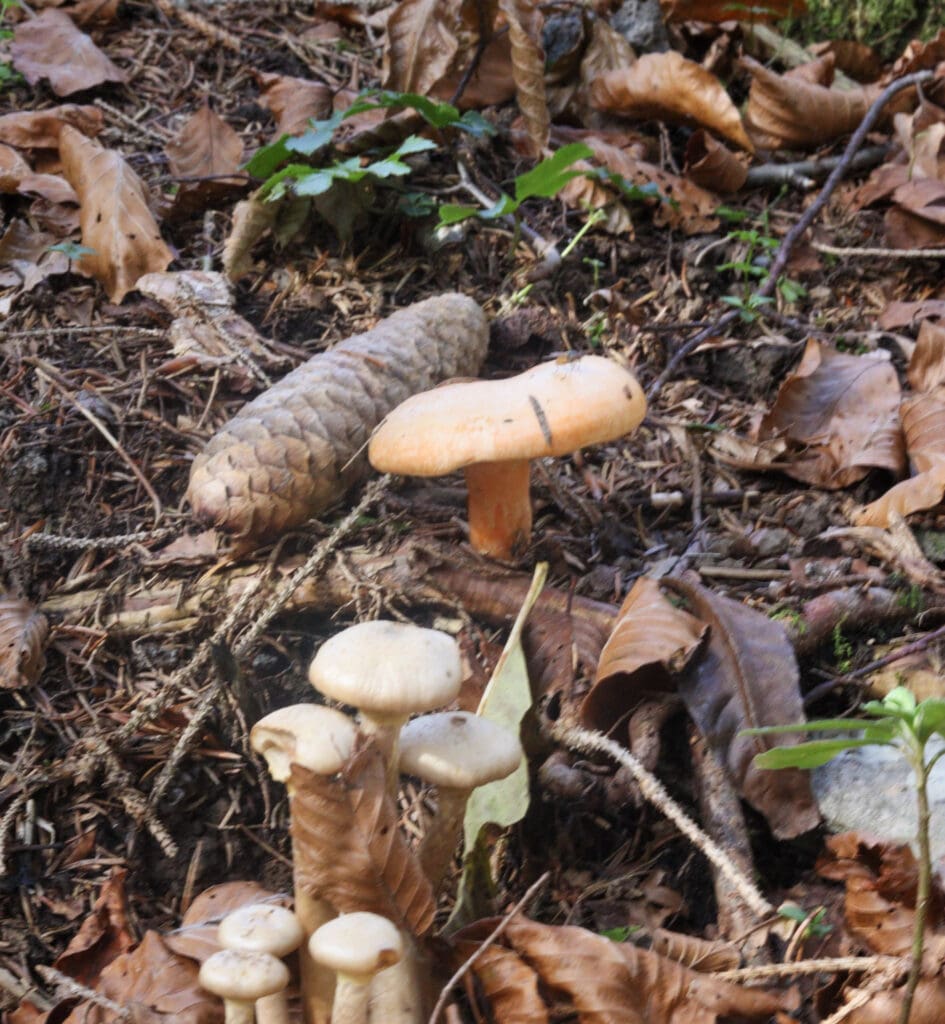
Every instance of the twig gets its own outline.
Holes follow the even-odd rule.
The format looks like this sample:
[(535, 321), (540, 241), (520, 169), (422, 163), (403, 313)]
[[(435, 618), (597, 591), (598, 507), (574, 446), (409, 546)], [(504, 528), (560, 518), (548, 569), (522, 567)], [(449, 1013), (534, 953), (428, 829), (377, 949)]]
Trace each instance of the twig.
[(864, 972), (884, 971), (894, 968), (904, 971), (908, 968), (909, 958), (881, 955), (821, 958), (776, 964), (767, 964), (712, 973), (712, 978), (740, 984), (753, 981), (821, 973)]
[(469, 958), (461, 966), (446, 983), (428, 1020), (428, 1024), (435, 1024), (443, 1011), (449, 998), (449, 994), (478, 960), (485, 951), (499, 939), (515, 916), (517, 916), (537, 893), (550, 877), (550, 872), (546, 871), (537, 881), (532, 884), (523, 896)]
[(775, 909), (761, 894), (751, 881), (736, 867), (714, 840), (703, 831), (669, 795), (659, 780), (647, 770), (632, 753), (607, 737), (602, 733), (558, 722), (551, 729), (552, 736), (571, 749), (607, 754), (630, 772), (640, 787), (642, 795), (674, 823), (677, 827), (730, 882), (735, 892), (758, 918), (773, 915)]
[[(233, 647), (234, 658), (243, 656), (281, 610), (301, 584), (322, 568), (341, 542), (357, 525), (360, 518), (382, 495), (390, 478), (384, 476), (371, 482), (366, 488), (359, 502), (318, 545), (312, 555), (293, 573), (283, 581), (267, 602), (265, 610), (255, 619)], [(181, 763), (200, 734), (206, 721), (216, 704), (219, 683), (212, 683), (193, 710), (191, 717), (152, 788), (150, 803), (154, 807), (165, 793)], [(216, 631), (212, 639), (215, 644), (225, 637), (220, 628)], [(259, 592), (257, 586), (247, 596), (251, 599)]]
[(945, 249), (940, 248), (920, 249), (904, 249), (877, 247), (843, 247), (833, 246), (825, 243), (813, 242), (812, 247), (816, 251), (831, 255), (847, 257), (860, 257), (898, 259), (945, 259)]
[[(808, 190), (813, 188), (819, 179), (826, 178), (843, 158), (842, 155), (813, 160), (806, 160), (783, 164), (767, 163), (748, 169), (745, 187), (758, 187), (772, 185), (790, 184)], [(869, 169), (879, 164), (890, 152), (890, 146), (886, 144), (863, 148), (847, 165), (847, 171), (862, 170)]]
[[(845, 175), (854, 157), (885, 106), (900, 91), (929, 80), (935, 75), (932, 71), (921, 71), (903, 77), (891, 83), (876, 99), (851, 137), (844, 152), (816, 198), (782, 240), (776, 251), (766, 278), (755, 294), (756, 299), (771, 296), (796, 244), (822, 210)], [(732, 309), (718, 320), (689, 339), (674, 353), (663, 370), (647, 390), (647, 398), (654, 396), (680, 364), (684, 360), (710, 336), (722, 330), (738, 318), (740, 311)]]
[(62, 551), (74, 551), (105, 550), (121, 548), (134, 543), (139, 544), (163, 540), (178, 532), (177, 528), (169, 526), (147, 531), (141, 531), (108, 537), (92, 538), (84, 538), (42, 533), (32, 534), (24, 541), (26, 548), (45, 548)]
[(36, 970), (47, 983), (54, 986), (62, 997), (77, 997), (90, 1002), (114, 1014), (121, 1022), (129, 1022), (134, 1019), (132, 1011), (129, 1007), (123, 1006), (109, 999), (98, 992), (83, 985), (54, 968), (43, 965), (37, 965)]
[(35, 985), (30, 984), (18, 978), (10, 971), (0, 965), (0, 989), (8, 993), (19, 1003), (26, 1000), (40, 1011), (48, 1011), (52, 1009), (53, 1003), (39, 992)]

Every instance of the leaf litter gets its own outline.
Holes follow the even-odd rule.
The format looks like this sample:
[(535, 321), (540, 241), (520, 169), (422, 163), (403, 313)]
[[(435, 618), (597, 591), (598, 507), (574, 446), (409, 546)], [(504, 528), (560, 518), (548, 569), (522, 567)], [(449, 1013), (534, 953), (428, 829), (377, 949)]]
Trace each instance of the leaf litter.
[[(556, 50), (561, 15), (523, 4), (402, 3), (378, 13), (319, 12), (295, 33), (262, 12), (165, 12), (166, 24), (107, 5), (16, 16), (11, 107), (0, 113), (6, 227), (1, 301), (12, 337), (3, 354), (0, 505), (9, 549), (4, 585), (30, 599), (3, 605), (15, 691), (3, 748), (4, 856), (16, 866), (15, 896), (42, 896), (29, 920), (19, 899), (3, 895), (11, 935), (38, 939), (29, 965), (8, 960), (14, 977), (74, 944), (58, 968), (140, 1015), (218, 1021), (221, 1006), (196, 986), (195, 959), (175, 948), (179, 914), (225, 877), (286, 884), (284, 815), (244, 752), (247, 679), (266, 707), (290, 702), (300, 666), (337, 617), (444, 616), (472, 658), (488, 659), (521, 606), (529, 580), (464, 553), (454, 486), (390, 484), (326, 550), (324, 571), (293, 589), (289, 614), (250, 638), (240, 610), (214, 645), (202, 646), (233, 606), (292, 574), (357, 496), (296, 520), (271, 551), (223, 560), (184, 509), (154, 528), (142, 477), (176, 510), (194, 457), (211, 434), (272, 378), (412, 302), (456, 289), (478, 300), (494, 323), (486, 374), (496, 377), (592, 344), (630, 362), (649, 384), (692, 324), (717, 319), (720, 297), (747, 303), (766, 246), (784, 236), (788, 221), (742, 178), (752, 148), (814, 150), (855, 128), (875, 92), (830, 84), (834, 53), (793, 74), (735, 62), (739, 28), (688, 27), (733, 16), (725, 4), (667, 4), (667, 18), (682, 27), (669, 54), (635, 54), (603, 10), (581, 16), (576, 41)], [(805, 271), (810, 297), (781, 291), (771, 313), (803, 359), (793, 374), (763, 361), (748, 314), (666, 383), (639, 438), (536, 467), (537, 541), (526, 562), (549, 561), (551, 576), (522, 633), (521, 653), (536, 698), (530, 765), (547, 755), (549, 722), (580, 716), (635, 749), (648, 734), (646, 762), (683, 792), (691, 766), (673, 728), (680, 704), (651, 702), (669, 689), (782, 842), (817, 821), (802, 777), (754, 774), (736, 733), (743, 724), (797, 721), (811, 670), (839, 674), (859, 628), (920, 629), (896, 574), (902, 569), (935, 608), (938, 421), (940, 284), (931, 272), (885, 264), (823, 276)], [(714, 929), (705, 868), (653, 812), (619, 798), (612, 767), (556, 751), (586, 790), (543, 793), (493, 855), (499, 908), (510, 908), (530, 875), (551, 868), (551, 888), (490, 947), (457, 937), (439, 963), (481, 951), (467, 998), (496, 1019), (694, 1019), (785, 1013), (795, 993), (694, 977), (643, 945), (600, 934), (644, 919), (640, 906), (663, 889), (660, 916), (703, 938)], [(368, 755), (331, 792), (358, 820), (356, 856), (350, 833), (322, 824), (324, 881), (346, 907), (381, 906), (425, 933), (434, 914), (410, 858), (422, 794), (406, 786), (400, 822)], [(366, 112), (307, 152), (315, 169), (395, 169), (360, 184), (335, 181), (324, 198), (245, 199), (242, 160), (267, 141), (305, 137), (358, 94), (365, 81), (472, 108), (512, 102), (523, 118), (509, 130), (509, 110), (487, 110), (500, 141), (427, 122), (414, 111)], [(886, 205), (867, 226), (892, 247), (938, 244), (941, 118), (934, 94), (896, 106), (893, 148), (861, 204)], [(575, 130), (592, 151), (557, 213), (533, 191), (506, 235), (474, 220), (459, 245), (437, 250), (428, 208), (415, 222), (392, 214), (462, 184), (457, 160), (491, 201)], [(852, 515), (845, 488), (863, 505), (904, 470), (907, 451), (915, 476), (889, 491), (882, 533), (829, 534)], [(876, 331), (922, 322), (909, 370), (874, 349)], [(505, 345), (498, 327), (515, 303), (551, 316), (552, 329)], [(566, 255), (552, 278), (516, 246), (520, 227)], [(940, 60), (941, 40), (912, 45), (879, 84)], [(643, 119), (633, 132), (595, 105), (603, 82), (620, 81), (622, 113)], [(894, 978), (849, 1019), (887, 1019), (901, 998)], [(905, 542), (896, 515), (922, 515), (925, 566)], [(96, 904), (82, 929), (50, 909), (72, 907), (80, 890)], [(148, 845), (168, 824), (185, 854), (175, 862)], [(183, 922), (206, 956), (214, 910)], [(147, 845), (151, 875), (107, 873)], [(909, 886), (883, 890), (885, 915), (908, 914)], [(720, 193), (742, 205), (754, 231), (730, 229)], [(856, 900), (845, 921), (851, 943), (871, 944)], [(64, 96), (89, 92), (88, 106), (53, 107), (35, 84)], [(609, 206), (605, 227), (582, 232), (586, 203)], [(624, 594), (645, 579), (650, 604), (616, 610)], [(234, 289), (208, 275), (204, 259), (244, 275)], [(146, 800), (158, 770), (175, 780), (165, 800)], [(76, 1020), (115, 1015), (94, 1001), (71, 1011)], [(846, 858), (860, 874), (876, 853), (858, 846)], [(921, 1005), (936, 1007), (937, 981), (920, 982)], [(117, 88), (132, 67), (143, 101)], [(238, 75), (226, 95), (218, 89), (223, 62)], [(836, 564), (846, 585), (817, 592)], [(540, 67), (551, 52), (564, 53), (549, 81)], [(869, 351), (837, 351), (860, 331)], [(224, 698), (205, 715), (201, 698), (218, 688)], [(213, 56), (193, 50), (193, 37), (214, 41)], [(673, 249), (666, 226), (694, 239)], [(347, 859), (361, 866), (359, 880), (343, 877)], [(387, 897), (362, 889), (377, 874)], [(28, 1001), (10, 1019), (37, 1019)], [(746, 457), (759, 442), (778, 454)], [(743, 151), (728, 161), (720, 138)], [(828, 211), (827, 232), (846, 230)], [(583, 300), (607, 293), (597, 312)], [(694, 172), (709, 157), (723, 168)]]

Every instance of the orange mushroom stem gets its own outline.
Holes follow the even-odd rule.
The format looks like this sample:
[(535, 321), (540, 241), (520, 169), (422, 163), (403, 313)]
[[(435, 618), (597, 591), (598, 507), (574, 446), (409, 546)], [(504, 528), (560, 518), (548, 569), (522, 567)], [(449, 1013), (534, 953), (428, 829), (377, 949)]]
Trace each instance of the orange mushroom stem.
[(470, 542), (474, 549), (489, 556), (507, 560), (523, 552), (529, 541), (532, 529), (532, 512), (530, 494), (530, 461), (526, 459), (506, 462), (484, 462), (465, 467), (464, 474), (468, 491), (468, 518)]

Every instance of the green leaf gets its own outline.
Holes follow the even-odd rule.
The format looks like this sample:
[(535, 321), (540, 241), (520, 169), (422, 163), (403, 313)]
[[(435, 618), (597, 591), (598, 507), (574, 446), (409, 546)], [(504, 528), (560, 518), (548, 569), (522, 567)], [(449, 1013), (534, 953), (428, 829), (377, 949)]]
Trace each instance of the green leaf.
[(518, 203), (532, 197), (550, 198), (556, 195), (567, 182), (584, 172), (569, 169), (575, 162), (593, 157), (593, 151), (585, 143), (573, 143), (559, 149), (551, 156), (543, 160), (530, 171), (515, 178), (515, 197)]
[(921, 702), (917, 707), (913, 722), (913, 727), (917, 736), (922, 743), (926, 742), (932, 734), (937, 733), (945, 735), (945, 700), (938, 698), (930, 698)]
[(456, 107), (446, 102), (438, 102), (425, 96), (413, 93), (400, 93), (382, 90), (367, 90), (343, 113), (346, 118), (365, 111), (381, 108), (390, 109), (413, 109), (432, 126), (438, 129), (454, 127), (477, 137), (496, 134), (496, 130), (492, 124), (475, 111), (469, 111), (461, 115)]
[(899, 686), (890, 691), (884, 698), (881, 705), (884, 713), (896, 715), (906, 715), (911, 716), (915, 713), (917, 705), (916, 699), (913, 693), (905, 687)]
[(65, 254), (69, 260), (77, 260), (84, 255), (94, 255), (97, 250), (74, 242), (67, 241), (55, 244), (47, 246), (47, 252), (60, 252)]
[(259, 149), (244, 167), (247, 173), (256, 178), (267, 179), (283, 164), (291, 157), (286, 144), (292, 137), (284, 134), (280, 139)]
[(439, 217), (439, 224), (446, 225), (457, 223), (475, 216), (479, 213), (478, 208), (472, 206), (446, 203), (441, 205), (438, 209)]
[[(493, 825), (504, 828), (522, 819), (528, 810), (530, 793), (528, 767), (524, 756), (517, 770), (506, 778), (477, 788), (468, 800), (464, 821), (464, 858), (456, 904), (447, 926), (448, 930), (455, 930), (465, 922), (465, 909), (471, 902), (470, 888), (476, 884), (475, 875), (481, 868), (487, 827)], [(532, 705), (532, 694), (521, 639), (523, 629), (529, 613), (544, 587), (548, 570), (548, 563), (538, 563), (530, 587), (493, 674), (482, 696), (477, 713), (519, 735), (522, 720)]]
[(807, 733), (827, 731), (847, 731), (864, 729), (876, 723), (870, 720), (836, 718), (838, 719), (828, 719), (814, 720), (803, 723), (796, 723), (744, 729), (740, 731), (739, 735), (755, 735), (759, 736), (789, 733)]
[(859, 747), (876, 745), (872, 740), (851, 738), (816, 740), (792, 746), (775, 747), (755, 757), (752, 762), (756, 767), (764, 769), (802, 768), (808, 769), (820, 766), (847, 750)]
[(311, 156), (331, 143), (334, 132), (346, 115), (346, 112), (337, 112), (329, 118), (321, 121), (309, 120), (310, 129), (297, 136), (289, 136), (285, 145), (289, 152), (307, 156)]

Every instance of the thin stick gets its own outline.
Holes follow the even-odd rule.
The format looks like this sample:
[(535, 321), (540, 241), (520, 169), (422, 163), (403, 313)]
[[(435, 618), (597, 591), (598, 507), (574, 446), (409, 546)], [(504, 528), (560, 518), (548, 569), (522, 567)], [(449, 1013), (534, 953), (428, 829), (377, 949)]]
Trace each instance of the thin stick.
[(908, 969), (909, 958), (880, 955), (812, 959), (786, 963), (759, 965), (753, 967), (741, 968), (712, 973), (711, 977), (725, 981), (739, 983), (821, 973), (866, 972), (884, 971), (894, 968), (904, 971)]
[[(885, 106), (900, 91), (930, 80), (935, 74), (931, 71), (919, 71), (892, 82), (876, 99), (851, 137), (842, 156), (814, 201), (782, 240), (775, 254), (767, 277), (755, 294), (757, 299), (771, 296), (796, 244), (825, 206), (847, 172), (854, 157)], [(733, 309), (721, 317), (717, 322), (694, 335), (675, 352), (664, 369), (647, 390), (647, 397), (651, 399), (676, 369), (703, 341), (726, 327), (738, 318), (739, 312)]]
[(630, 772), (640, 787), (642, 795), (676, 825), (679, 829), (730, 882), (735, 892), (759, 919), (774, 914), (775, 909), (761, 894), (749, 879), (743, 874), (715, 841), (702, 830), (671, 797), (657, 778), (629, 751), (599, 732), (558, 722), (551, 730), (553, 737), (571, 749), (607, 754)]
[(523, 896), (469, 958), (465, 961), (444, 986), (429, 1018), (428, 1024), (436, 1024), (447, 1003), (450, 993), (486, 950), (499, 939), (513, 919), (518, 915), (549, 879), (551, 871), (546, 871), (537, 881), (532, 884)]

